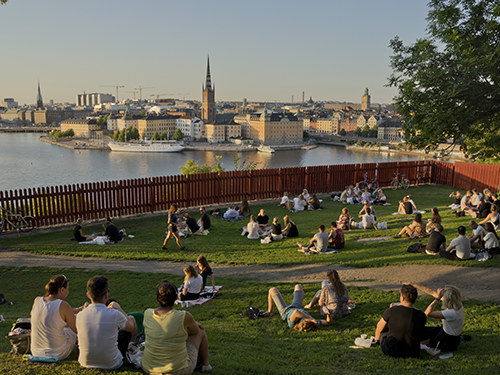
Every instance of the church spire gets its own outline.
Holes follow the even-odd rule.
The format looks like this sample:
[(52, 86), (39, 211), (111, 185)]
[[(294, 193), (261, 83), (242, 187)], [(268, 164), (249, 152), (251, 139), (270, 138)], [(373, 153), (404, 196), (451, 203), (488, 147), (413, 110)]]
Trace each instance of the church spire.
[(210, 69), (209, 57), (207, 54), (207, 72), (206, 77), (205, 90), (212, 90), (211, 78)]
[(36, 99), (37, 104), (37, 108), (43, 109), (43, 101), (41, 93), (40, 84), (38, 80), (38, 91)]

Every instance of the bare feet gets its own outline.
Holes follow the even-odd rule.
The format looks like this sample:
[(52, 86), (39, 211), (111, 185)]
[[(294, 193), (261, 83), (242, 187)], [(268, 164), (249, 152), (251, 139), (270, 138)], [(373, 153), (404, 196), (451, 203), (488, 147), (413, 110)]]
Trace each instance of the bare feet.
[(303, 246), (300, 241), (297, 241), (297, 245), (301, 248), (303, 248)]
[(312, 307), (311, 303), (310, 303), (306, 305), (305, 304), (304, 309), (311, 309)]

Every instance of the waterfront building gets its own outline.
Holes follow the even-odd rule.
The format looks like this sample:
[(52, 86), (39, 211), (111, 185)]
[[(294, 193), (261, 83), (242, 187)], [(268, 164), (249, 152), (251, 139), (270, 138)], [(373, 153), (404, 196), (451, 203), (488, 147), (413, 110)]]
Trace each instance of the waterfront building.
[(320, 134), (330, 134), (333, 132), (332, 127), (332, 118), (333, 117), (330, 116), (326, 117), (321, 117), (317, 119), (317, 130), (316, 132)]
[[(141, 139), (151, 139), (157, 131), (160, 135), (165, 132), (166, 132), (170, 140), (173, 136), (176, 128), (176, 123), (177, 117), (166, 114), (155, 115), (154, 113), (144, 117), (136, 119), (138, 129), (139, 133)], [(134, 126), (133, 124), (128, 126)]]
[(118, 129), (117, 124), (118, 117), (111, 113), (108, 117), (107, 120), (107, 130), (113, 132), (113, 133)]
[(401, 127), (401, 120), (397, 117), (391, 117), (385, 119), (379, 126), (378, 124), (378, 129), (377, 138), (380, 139), (396, 141), (402, 141), (404, 137), (404, 133)]
[(225, 137), (227, 141), (235, 143), (234, 142), (235, 139), (241, 139), (241, 125), (233, 121), (229, 122), (231, 123), (225, 124)]
[(241, 137), (248, 138), (265, 145), (296, 144), (303, 142), (303, 127), (302, 120), (300, 120), (294, 115), (290, 113), (269, 113), (265, 108), (261, 114), (255, 113), (238, 115), (234, 117), (234, 122), (241, 124)]
[(18, 107), (18, 102), (14, 101), (14, 99), (12, 98), (5, 98), (0, 101), (0, 106), (5, 107), (8, 109), (12, 109), (13, 108)]
[(204, 125), (205, 129), (205, 134), (208, 142), (211, 143), (221, 143), (225, 141), (225, 125), (223, 124), (206, 124)]
[(34, 124), (50, 124), (55, 123), (59, 124), (62, 121), (67, 119), (74, 118), (74, 113), (72, 109), (65, 107), (61, 108), (51, 109), (37, 109), (34, 113)]
[(102, 130), (101, 125), (97, 125), (96, 119), (67, 119), (62, 121), (61, 122), (61, 132), (68, 131), (66, 130), (73, 129), (74, 133), (75, 133), (74, 137), (90, 138), (94, 132)]
[(105, 103), (110, 103), (115, 102), (115, 98), (112, 94), (95, 93), (91, 93), (87, 94), (86, 93), (82, 94), (78, 94), (76, 97), (76, 106), (92, 106), (99, 105)]
[(6, 110), (0, 114), (1, 119), (8, 121), (15, 122), (25, 120), (25, 110), (20, 109), (16, 108), (12, 108)]
[(210, 70), (209, 57), (207, 57), (207, 67), (206, 80), (204, 86), (202, 86), (202, 111), (201, 118), (205, 124), (215, 124), (216, 120), (215, 97), (215, 84), (212, 86)]
[(370, 110), (371, 108), (371, 96), (369, 95), (369, 91), (367, 87), (366, 86), (364, 93), (362, 97), (361, 110), (363, 111)]
[(204, 122), (200, 118), (196, 117), (181, 117), (176, 119), (176, 128), (181, 130), (185, 138), (192, 140), (197, 140), (203, 138), (204, 134)]
[(139, 117), (130, 115), (130, 108), (127, 104), (123, 117), (119, 117), (117, 120), (117, 130), (122, 131), (122, 130), (130, 127), (130, 126), (134, 127), (138, 129), (138, 121)]
[(353, 135), (355, 131), (357, 126), (357, 122), (355, 121), (350, 121), (352, 120), (350, 116), (346, 116), (343, 120), (341, 120), (339, 124), (338, 131), (342, 130), (342, 129), (346, 131), (347, 135)]

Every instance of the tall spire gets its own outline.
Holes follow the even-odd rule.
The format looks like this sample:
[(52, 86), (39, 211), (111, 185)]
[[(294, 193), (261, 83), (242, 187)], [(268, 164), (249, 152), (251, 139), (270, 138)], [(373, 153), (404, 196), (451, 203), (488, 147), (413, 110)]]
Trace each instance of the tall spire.
[(43, 109), (43, 101), (41, 93), (40, 84), (38, 80), (38, 91), (36, 100), (37, 104), (37, 108)]
[(210, 68), (209, 57), (207, 54), (207, 72), (206, 77), (205, 90), (212, 90), (211, 77), (210, 72)]

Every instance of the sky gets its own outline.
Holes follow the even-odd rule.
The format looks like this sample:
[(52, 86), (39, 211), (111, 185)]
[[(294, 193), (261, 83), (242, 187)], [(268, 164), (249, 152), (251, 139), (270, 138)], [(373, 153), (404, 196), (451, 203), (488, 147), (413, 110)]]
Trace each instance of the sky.
[(205, 80), (207, 59), (209, 54), (212, 80), (215, 84), (217, 101), (241, 101), (244, 97), (249, 101), (301, 101), (303, 91), (306, 99), (340, 101), (360, 103), (365, 87), (369, 87), (372, 103), (390, 103), (398, 91), (385, 86), (391, 73), (389, 41), (398, 35), (408, 46), (426, 35), (427, 0), (362, 0), (352, 1), (330, 0), (254, 0), (250, 1), (228, 0), (145, 0), (141, 1), (123, 0), (9, 0), (7, 5), (0, 5), (0, 31), (2, 38), (0, 65), (0, 98), (14, 98), (21, 105), (35, 103), (39, 79), (44, 102), (75, 103), (77, 94), (97, 92), (117, 94), (114, 85), (126, 86), (119, 89), (119, 99), (132, 98), (138, 86), (155, 88), (142, 90), (143, 99), (175, 97), (201, 101), (201, 89)]

